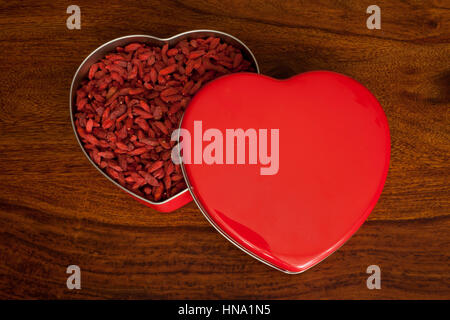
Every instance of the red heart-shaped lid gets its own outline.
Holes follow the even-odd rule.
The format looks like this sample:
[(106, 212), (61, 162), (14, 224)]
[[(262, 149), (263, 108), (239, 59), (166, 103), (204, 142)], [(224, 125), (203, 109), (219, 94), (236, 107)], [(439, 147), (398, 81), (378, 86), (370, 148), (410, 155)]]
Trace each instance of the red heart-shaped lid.
[(387, 119), (378, 101), (365, 87), (349, 77), (332, 72), (319, 71), (305, 73), (286, 80), (276, 80), (262, 75), (245, 73), (229, 75), (211, 82), (198, 92), (189, 105), (181, 123), (181, 151), (184, 160), (183, 171), (194, 199), (206, 217), (226, 238), (254, 257), (277, 269), (290, 273), (302, 272), (321, 261), (342, 245), (364, 222), (379, 198), (387, 175), (390, 155), (390, 139)]

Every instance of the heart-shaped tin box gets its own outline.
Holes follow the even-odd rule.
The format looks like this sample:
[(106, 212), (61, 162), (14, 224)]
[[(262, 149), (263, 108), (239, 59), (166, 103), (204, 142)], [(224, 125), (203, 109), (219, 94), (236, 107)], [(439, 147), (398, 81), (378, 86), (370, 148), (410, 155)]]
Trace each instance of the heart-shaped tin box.
[[(307, 72), (285, 80), (277, 80), (261, 75), (254, 56), (244, 44), (232, 36), (217, 31), (202, 30), (184, 33), (167, 39), (144, 36), (123, 37), (112, 41), (95, 50), (81, 65), (74, 78), (71, 90), (71, 114), (73, 123), (73, 102), (75, 91), (91, 64), (116, 46), (138, 41), (156, 44), (175, 43), (185, 38), (214, 35), (239, 47), (259, 73), (241, 73), (224, 76), (205, 85), (191, 100), (180, 124), (178, 148), (172, 153), (181, 155), (183, 174), (188, 188), (172, 198), (159, 203), (151, 202), (122, 187), (98, 168), (110, 180), (139, 201), (160, 211), (172, 211), (194, 199), (205, 217), (222, 235), (248, 254), (277, 269), (289, 273), (300, 273), (326, 258), (352, 236), (367, 218), (379, 198), (387, 176), (390, 156), (390, 138), (387, 119), (379, 103), (369, 90), (356, 81), (344, 75), (326, 71)], [(94, 164), (80, 144), (88, 159)]]

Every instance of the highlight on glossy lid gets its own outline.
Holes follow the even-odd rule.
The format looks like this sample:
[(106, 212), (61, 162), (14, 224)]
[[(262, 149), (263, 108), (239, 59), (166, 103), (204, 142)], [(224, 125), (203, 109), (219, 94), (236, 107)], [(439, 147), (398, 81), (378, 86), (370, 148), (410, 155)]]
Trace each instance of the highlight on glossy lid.
[[(318, 263), (337, 249), (354, 233), (367, 218), (380, 196), (388, 171), (390, 152), (390, 140), (387, 119), (379, 103), (366, 88), (351, 78), (333, 72), (320, 71), (305, 73), (283, 81), (256, 74), (236, 74), (220, 78), (207, 85), (194, 97), (186, 111), (180, 128), (190, 132), (191, 153), (182, 148), (185, 162), (190, 154), (190, 163), (184, 163), (183, 171), (194, 199), (206, 217), (226, 238), (252, 256), (273, 267), (289, 273), (301, 272)], [(231, 139), (232, 134), (242, 135), (247, 134), (243, 150), (237, 139)]]

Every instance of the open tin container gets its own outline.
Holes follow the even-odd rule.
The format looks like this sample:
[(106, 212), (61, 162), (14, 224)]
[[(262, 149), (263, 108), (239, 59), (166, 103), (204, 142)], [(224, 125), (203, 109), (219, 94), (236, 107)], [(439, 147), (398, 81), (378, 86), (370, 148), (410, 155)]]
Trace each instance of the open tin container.
[(91, 66), (102, 58), (108, 53), (114, 51), (117, 46), (125, 46), (130, 43), (137, 42), (143, 42), (155, 46), (162, 46), (167, 43), (172, 46), (183, 40), (190, 40), (192, 39), (211, 36), (221, 38), (224, 42), (232, 45), (241, 50), (243, 57), (252, 63), (252, 65), (258, 74), (260, 73), (258, 64), (253, 54), (250, 50), (242, 41), (231, 35), (223, 32), (212, 30), (193, 30), (178, 34), (168, 38), (162, 38), (146, 35), (132, 35), (120, 37), (110, 41), (102, 45), (89, 54), (81, 64), (74, 75), (70, 91), (70, 114), (72, 126), (77, 140), (83, 152), (93, 166), (111, 182), (135, 199), (147, 206), (155, 209), (161, 212), (168, 212), (173, 211), (194, 200), (187, 188), (175, 195), (161, 202), (153, 202), (133, 192), (122, 186), (109, 176), (93, 162), (83, 145), (76, 129), (74, 119), (74, 115), (76, 111), (75, 101), (77, 88), (79, 88), (82, 81), (87, 78), (88, 73)]

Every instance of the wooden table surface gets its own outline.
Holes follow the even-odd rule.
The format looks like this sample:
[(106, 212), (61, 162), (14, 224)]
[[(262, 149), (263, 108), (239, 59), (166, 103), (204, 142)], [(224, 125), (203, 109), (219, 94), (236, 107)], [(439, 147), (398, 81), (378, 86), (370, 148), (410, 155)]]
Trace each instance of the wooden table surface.
[[(225, 1), (146, 1), (139, 4), (125, 1), (72, 1), (81, 7), (81, 30), (69, 30), (66, 25), (68, 2), (59, 0), (46, 3), (38, 1), (1, 1), (0, 10), (0, 298), (151, 298), (182, 298), (333, 299), (450, 298), (449, 114), (450, 98), (450, 3), (443, 1)], [(370, 89), (380, 101), (388, 117), (392, 139), (392, 154), (389, 174), (382, 196), (368, 220), (344, 246), (320, 264), (300, 275), (288, 275), (274, 270), (248, 256), (223, 238), (205, 219), (193, 203), (171, 213), (161, 214), (138, 203), (108, 181), (87, 161), (75, 139), (69, 117), (69, 89), (74, 73), (84, 57), (101, 44), (116, 37), (133, 34), (146, 34), (164, 37), (188, 30), (204, 28), (225, 31), (243, 40), (253, 51), (264, 74), (284, 78), (309, 70), (325, 69), (340, 72), (355, 78)], [(381, 267), (382, 290), (368, 290), (366, 269), (370, 264)], [(366, 8), (375, 2), (381, 9), (381, 30), (368, 30)], [(81, 290), (68, 290), (66, 269), (71, 263), (81, 267)]]

